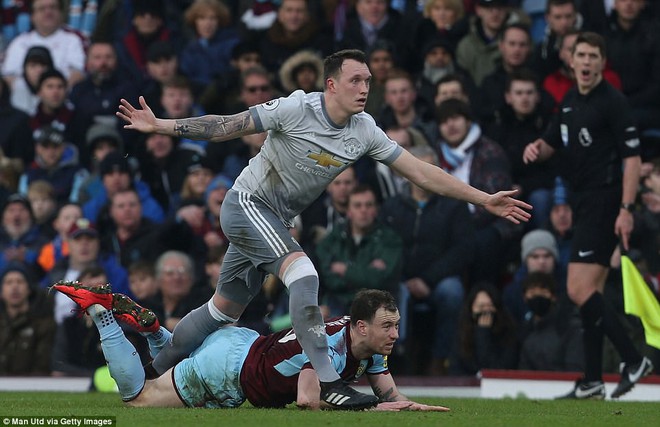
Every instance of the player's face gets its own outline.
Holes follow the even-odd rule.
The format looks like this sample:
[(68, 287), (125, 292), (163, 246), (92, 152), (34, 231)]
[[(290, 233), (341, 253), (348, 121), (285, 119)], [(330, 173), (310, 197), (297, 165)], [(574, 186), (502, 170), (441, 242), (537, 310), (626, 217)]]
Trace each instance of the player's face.
[(517, 80), (519, 81), (513, 81), (509, 90), (505, 95), (506, 102), (511, 106), (515, 113), (526, 116), (533, 112), (539, 100), (539, 95), (535, 85), (533, 82)]
[(353, 60), (347, 60), (342, 65), (340, 75), (336, 78), (332, 78), (336, 89), (338, 102), (345, 112), (352, 114), (356, 114), (362, 112), (365, 107), (371, 78), (371, 74), (366, 64)]
[(587, 93), (599, 83), (602, 79), (602, 73), (605, 63), (605, 59), (601, 53), (599, 48), (586, 43), (579, 43), (575, 48), (571, 58), (572, 60), (571, 65), (573, 69), (578, 87), (580, 93)]
[(399, 328), (400, 316), (398, 311), (393, 312), (388, 311), (381, 307), (377, 310), (373, 319), (371, 322), (365, 322), (367, 330), (367, 340), (370, 350), (377, 354), (388, 355), (392, 353), (394, 344), (399, 337)]

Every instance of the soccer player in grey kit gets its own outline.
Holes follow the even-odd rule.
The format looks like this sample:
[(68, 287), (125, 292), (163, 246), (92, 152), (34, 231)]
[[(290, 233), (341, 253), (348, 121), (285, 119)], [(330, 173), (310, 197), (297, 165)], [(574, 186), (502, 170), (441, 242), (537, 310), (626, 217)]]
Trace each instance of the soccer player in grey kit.
[(488, 211), (517, 223), (529, 220), (531, 206), (514, 198), (515, 191), (503, 191), (490, 195), (465, 184), (438, 168), (415, 158), (387, 137), (364, 110), (371, 77), (364, 53), (357, 50), (343, 50), (330, 55), (324, 62), (324, 92), (308, 93), (297, 91), (288, 96), (250, 107), (248, 111), (229, 116), (210, 115), (183, 119), (157, 119), (141, 96), (139, 110), (123, 99), (116, 115), (128, 123), (124, 128), (218, 142), (268, 130), (268, 136), (261, 150), (242, 172), (225, 198), (221, 215), (222, 229), (231, 242), (222, 266), (215, 294), (208, 303), (186, 315), (173, 331), (172, 343), (153, 360), (152, 368), (160, 375), (201, 344), (205, 337), (224, 325), (235, 322), (251, 300), (260, 290), (264, 275), (270, 273), (279, 277), (288, 289), (291, 319), (297, 337), (321, 381), (321, 400), (339, 409), (359, 409), (377, 405), (377, 397), (358, 392), (342, 382), (327, 357), (327, 342), (323, 321), (318, 305), (318, 275), (311, 261), (289, 233), (293, 218), (313, 202), (337, 175), (365, 154), (386, 164), (411, 181), (426, 190), (485, 207)]

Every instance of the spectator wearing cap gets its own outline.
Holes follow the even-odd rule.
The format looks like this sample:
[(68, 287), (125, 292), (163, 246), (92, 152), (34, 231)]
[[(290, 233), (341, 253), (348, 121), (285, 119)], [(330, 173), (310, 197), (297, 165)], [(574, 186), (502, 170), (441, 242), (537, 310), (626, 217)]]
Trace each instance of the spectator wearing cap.
[[(462, 181), (484, 191), (491, 192), (511, 187), (512, 181), (509, 162), (504, 151), (499, 144), (484, 136), (478, 123), (473, 120), (469, 105), (457, 99), (447, 99), (436, 108), (436, 119), (438, 124), (440, 165), (446, 171)], [(483, 280), (496, 281), (502, 273), (506, 264), (513, 255), (522, 229), (521, 225), (491, 216), (481, 207), (468, 205), (477, 230), (475, 262), (471, 271), (473, 280)]]
[(446, 49), (453, 54), (457, 47), (459, 41), (468, 33), (469, 27), (462, 0), (428, 0), (424, 5), (422, 12), (423, 19), (416, 25), (413, 33), (410, 39), (410, 48), (413, 53), (413, 62), (411, 65), (414, 71), (419, 72), (425, 56), (426, 44), (431, 40), (442, 40)]
[(133, 5), (133, 15), (131, 19), (131, 26), (127, 33), (116, 45), (117, 52), (120, 63), (134, 81), (142, 81), (146, 76), (147, 52), (151, 44), (157, 41), (164, 41), (175, 44), (177, 41), (165, 25), (163, 4), (158, 0), (134, 0)]
[(504, 303), (516, 322), (520, 323), (524, 320), (529, 309), (525, 304), (523, 297), (523, 282), (530, 273), (543, 273), (552, 275), (557, 283), (556, 292), (557, 296), (566, 295), (566, 269), (561, 267), (558, 262), (559, 254), (557, 244), (553, 234), (546, 230), (538, 229), (526, 233), (521, 240), (521, 265), (515, 273), (512, 281), (504, 286), (502, 295)]
[(69, 99), (76, 112), (76, 120), (82, 133), (76, 134), (76, 141), (80, 141), (81, 164), (88, 166), (92, 155), (89, 144), (85, 146), (82, 142), (87, 141), (86, 134), (92, 125), (101, 123), (105, 125), (120, 129), (114, 113), (121, 99), (137, 100), (138, 83), (129, 78), (123, 78), (118, 62), (116, 51), (112, 43), (99, 41), (91, 44), (88, 50), (86, 61), (86, 76), (83, 80), (71, 88)]
[(31, 21), (33, 26), (32, 30), (19, 35), (9, 44), (2, 67), (3, 78), (10, 82), (22, 74), (25, 57), (29, 49), (34, 46), (44, 46), (50, 50), (55, 68), (61, 70), (70, 86), (83, 78), (85, 54), (84, 43), (82, 37), (75, 33), (64, 29), (62, 0), (33, 0), (31, 4)]
[[(127, 271), (123, 268), (114, 254), (109, 254), (101, 251), (99, 233), (92, 223), (85, 218), (80, 218), (74, 222), (68, 232), (67, 238), (69, 254), (55, 264), (53, 268), (41, 282), (42, 287), (47, 287), (60, 280), (69, 281), (77, 281), (82, 271), (89, 267), (98, 266), (103, 268), (107, 275), (109, 281), (112, 285), (113, 292), (123, 293), (132, 296), (129, 288)], [(55, 320), (59, 324), (67, 317), (71, 316), (77, 305), (63, 294), (56, 294), (55, 299)]]
[(27, 198), (19, 194), (14, 194), (8, 198), (2, 212), (2, 224), (0, 230), (0, 272), (9, 262), (23, 262), (37, 278), (41, 273), (35, 264), (40, 248), (47, 242), (47, 238), (41, 235), (37, 226), (34, 221), (31, 207)]
[(23, 165), (28, 164), (34, 159), (34, 146), (29, 116), (25, 113), (12, 106), (10, 102), (11, 92), (8, 84), (4, 80), (0, 78), (0, 130), (0, 146), (6, 158), (20, 161), (22, 170)]
[(182, 147), (179, 140), (171, 136), (153, 133), (146, 135), (145, 144), (147, 154), (145, 159), (140, 162), (141, 180), (148, 185), (152, 195), (162, 208), (166, 215), (171, 215), (177, 206), (188, 166), (194, 161), (198, 161), (203, 155), (199, 153)]
[(206, 256), (206, 250), (202, 237), (195, 235), (191, 227), (195, 225), (195, 219), (185, 214), (184, 207), (178, 209), (175, 214), (162, 223), (158, 224), (145, 217), (142, 211), (143, 207), (138, 194), (135, 190), (130, 188), (116, 192), (110, 200), (109, 215), (111, 226), (106, 228), (102, 235), (102, 249), (116, 255), (124, 267), (128, 269), (132, 264), (138, 261), (154, 262), (164, 252), (168, 250), (179, 250), (190, 254), (195, 261), (195, 271), (202, 274), (204, 270), (204, 260)]
[(461, 39), (457, 46), (456, 57), (458, 64), (470, 74), (477, 86), (481, 85), (483, 78), (495, 70), (497, 62), (501, 56), (498, 46), (498, 36), (506, 24), (519, 21), (519, 17), (515, 13), (510, 12), (507, 0), (477, 0), (476, 5), (476, 14), (470, 20), (470, 28), (468, 34)]
[(317, 54), (312, 51), (306, 50), (293, 55), (286, 60), (279, 71), (279, 78), (282, 88), (287, 95), (298, 89), (305, 91), (305, 93), (322, 91), (324, 87), (323, 77), (323, 59)]
[(230, 67), (230, 52), (239, 41), (238, 31), (233, 26), (231, 11), (221, 0), (195, 0), (186, 11), (184, 17), (184, 23), (194, 31), (194, 37), (180, 53), (180, 62), (181, 72), (190, 79), (194, 86), (196, 95), (217, 76), (226, 72)]
[(103, 186), (92, 198), (83, 205), (83, 216), (99, 225), (103, 233), (108, 221), (107, 213), (109, 202), (111, 198), (115, 193), (132, 188), (138, 193), (142, 206), (143, 215), (157, 223), (163, 222), (165, 216), (164, 211), (158, 202), (151, 194), (149, 187), (146, 183), (136, 179), (133, 176), (133, 172), (127, 158), (118, 151), (114, 151), (107, 154), (100, 164), (99, 169)]
[(211, 114), (223, 114), (226, 110), (226, 101), (237, 98), (240, 88), (240, 77), (243, 72), (253, 67), (261, 65), (261, 57), (259, 48), (257, 43), (252, 41), (240, 41), (231, 51), (230, 64), (230, 68), (216, 77), (205, 89), (199, 97), (200, 103), (205, 110)]
[(124, 146), (122, 137), (115, 127), (106, 124), (98, 123), (91, 126), (88, 130), (85, 137), (87, 148), (87, 152), (92, 156), (88, 168), (89, 174), (85, 180), (81, 182), (79, 186), (74, 186), (71, 194), (70, 201), (78, 203), (85, 203), (103, 187), (99, 168), (101, 162), (108, 153), (115, 151), (124, 152)]
[(83, 142), (76, 139), (76, 135), (80, 134), (79, 127), (82, 125), (76, 122), (77, 115), (72, 104), (67, 101), (67, 83), (62, 73), (55, 69), (50, 69), (41, 74), (37, 88), (37, 94), (40, 100), (36, 110), (35, 114), (31, 116), (30, 125), (33, 132), (40, 128), (49, 125), (64, 133), (66, 140), (76, 145)]
[(451, 46), (448, 41), (442, 38), (437, 38), (427, 41), (424, 45), (421, 53), (423, 62), (422, 69), (418, 74), (416, 80), (416, 86), (418, 89), (418, 94), (430, 105), (434, 105), (437, 92), (437, 87), (440, 80), (447, 76), (454, 75), (459, 75), (466, 82), (473, 86), (472, 80), (469, 74), (456, 63), (454, 56), (454, 50)]
[(23, 73), (12, 81), (11, 94), (11, 104), (16, 108), (30, 115), (34, 114), (39, 103), (39, 99), (36, 93), (40, 76), (45, 71), (54, 67), (52, 58), (48, 49), (44, 46), (33, 46), (27, 51), (23, 65)]
[(4, 268), (0, 274), (0, 376), (25, 376), (40, 375), (44, 376), (50, 374), (50, 359), (55, 333), (52, 302), (44, 290), (37, 289), (34, 282), (25, 267), (19, 263), (12, 263)]
[(80, 185), (88, 176), (87, 171), (78, 164), (77, 149), (73, 145), (66, 142), (64, 133), (51, 126), (46, 126), (35, 131), (36, 144), (35, 149), (35, 159), (21, 176), (18, 189), (21, 194), (27, 195), (28, 188), (33, 182), (41, 180), (48, 182), (53, 186), (57, 202), (61, 203), (69, 200), (73, 188)]

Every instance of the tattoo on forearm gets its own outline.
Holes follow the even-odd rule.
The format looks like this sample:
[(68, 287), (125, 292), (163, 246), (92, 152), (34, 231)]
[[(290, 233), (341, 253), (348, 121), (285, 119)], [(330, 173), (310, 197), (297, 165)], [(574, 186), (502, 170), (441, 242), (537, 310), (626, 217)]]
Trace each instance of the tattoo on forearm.
[(195, 139), (203, 139), (220, 138), (231, 135), (239, 136), (248, 128), (250, 121), (250, 113), (247, 111), (241, 113), (229, 116), (213, 116), (209, 115), (200, 117), (181, 119), (176, 120), (174, 129), (177, 136), (183, 136)]
[(394, 396), (394, 389), (392, 388), (386, 391), (381, 390), (379, 387), (375, 387), (374, 390), (375, 395), (379, 398), (381, 402), (390, 402), (395, 401)]

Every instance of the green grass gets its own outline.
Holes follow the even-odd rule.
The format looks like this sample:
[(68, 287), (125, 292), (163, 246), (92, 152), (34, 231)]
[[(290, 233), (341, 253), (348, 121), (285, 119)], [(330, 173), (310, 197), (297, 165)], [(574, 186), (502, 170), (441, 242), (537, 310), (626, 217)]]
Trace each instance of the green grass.
[(125, 408), (116, 394), (92, 393), (54, 393), (0, 392), (0, 427), (3, 416), (115, 416), (118, 426), (138, 427), (181, 426), (201, 426), (314, 427), (350, 426), (369, 427), (394, 426), (464, 426), (468, 427), (489, 426), (550, 426), (554, 427), (573, 426), (587, 427), (594, 426), (624, 426), (647, 427), (660, 425), (660, 403), (627, 402), (561, 401), (516, 399), (492, 400), (487, 399), (421, 398), (416, 400), (426, 403), (451, 407), (450, 413), (392, 412), (307, 412), (291, 407), (281, 410), (258, 409), (245, 405), (238, 409), (211, 410), (197, 409)]

